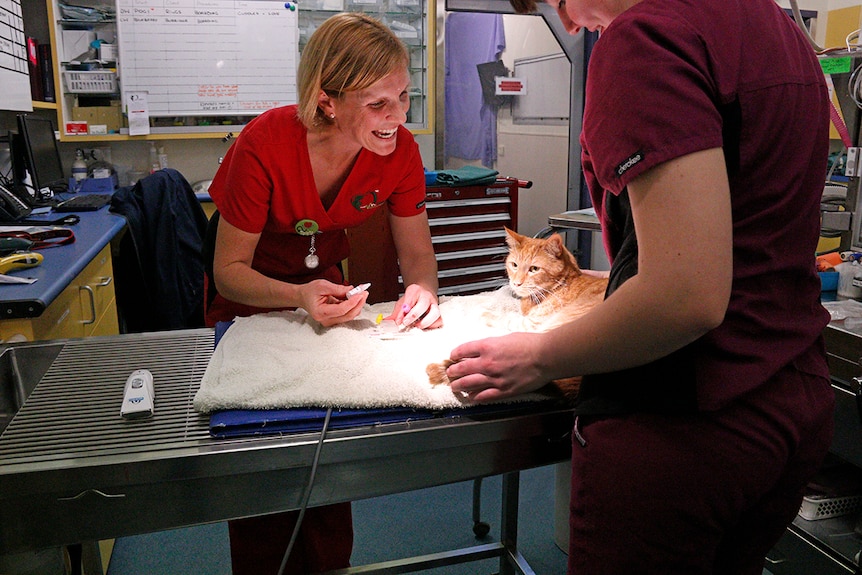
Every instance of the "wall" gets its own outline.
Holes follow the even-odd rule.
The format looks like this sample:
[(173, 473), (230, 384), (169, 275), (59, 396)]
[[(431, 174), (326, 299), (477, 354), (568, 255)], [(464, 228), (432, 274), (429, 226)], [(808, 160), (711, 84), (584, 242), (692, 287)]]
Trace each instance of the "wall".
[[(498, 111), (498, 158), (495, 168), (502, 175), (533, 181), (533, 187), (519, 191), (519, 205), (518, 232), (533, 236), (547, 225), (548, 216), (566, 210), (568, 146), (568, 126), (547, 126), (515, 125), (512, 121), (511, 108), (503, 106)], [(507, 68), (514, 69), (514, 59), (560, 53), (561, 48), (541, 17), (505, 14), (503, 18), (506, 37), (506, 48), (501, 58)], [(446, 168), (456, 168), (466, 164), (480, 165), (480, 161), (470, 161), (452, 158)], [(438, 82), (438, 120), (443, 117), (442, 83)], [(568, 90), (568, 78), (560, 78), (560, 86), (542, 86), (542, 89), (552, 90), (557, 89)], [(441, 45), (438, 49), (438, 61), (443, 62), (443, 50)]]
[[(519, 196), (519, 231), (527, 235), (534, 235), (547, 226), (548, 216), (566, 210), (568, 156), (569, 142), (567, 125), (558, 126), (544, 125), (514, 125), (510, 108), (498, 111), (498, 157), (497, 168), (502, 174), (532, 181), (534, 185), (529, 189), (521, 190)], [(504, 15), (507, 47), (502, 57), (504, 64), (511, 70), (516, 59), (560, 53), (562, 50), (542, 18), (536, 16)], [(569, 78), (560, 78), (557, 86), (542, 86), (542, 90), (569, 90)]]

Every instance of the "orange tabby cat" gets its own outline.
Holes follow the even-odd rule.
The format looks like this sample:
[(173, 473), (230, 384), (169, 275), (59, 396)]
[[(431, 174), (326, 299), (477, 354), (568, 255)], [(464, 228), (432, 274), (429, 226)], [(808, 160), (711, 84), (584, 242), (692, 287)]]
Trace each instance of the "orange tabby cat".
[[(506, 262), (507, 273), (511, 290), (520, 300), (521, 317), (515, 322), (508, 320), (505, 326), (514, 331), (542, 332), (561, 326), (584, 314), (603, 300), (608, 279), (585, 274), (581, 271), (573, 254), (567, 250), (560, 236), (556, 233), (545, 239), (524, 236), (506, 228), (509, 251)], [(433, 386), (449, 382), (445, 370), (451, 363), (451, 359), (443, 362), (428, 365), (426, 371)], [(571, 391), (581, 382), (579, 377), (556, 382)], [(486, 313), (490, 325), (500, 325), (501, 318), (495, 318)]]

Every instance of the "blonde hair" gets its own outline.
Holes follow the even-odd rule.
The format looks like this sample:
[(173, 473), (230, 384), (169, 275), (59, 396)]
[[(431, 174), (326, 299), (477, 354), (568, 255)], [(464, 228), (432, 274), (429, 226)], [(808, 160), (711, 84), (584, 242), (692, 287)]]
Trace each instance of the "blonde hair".
[(537, 8), (537, 4), (536, 0), (510, 0), (510, 3), (513, 7), (516, 13), (521, 14), (531, 14), (535, 12)]
[(307, 128), (329, 121), (318, 107), (318, 97), (321, 90), (334, 98), (339, 98), (343, 93), (365, 89), (400, 68), (407, 69), (409, 62), (409, 56), (403, 43), (381, 22), (362, 13), (341, 13), (328, 18), (315, 30), (304, 49), (300, 61), (297, 74), (298, 88), (298, 117)]

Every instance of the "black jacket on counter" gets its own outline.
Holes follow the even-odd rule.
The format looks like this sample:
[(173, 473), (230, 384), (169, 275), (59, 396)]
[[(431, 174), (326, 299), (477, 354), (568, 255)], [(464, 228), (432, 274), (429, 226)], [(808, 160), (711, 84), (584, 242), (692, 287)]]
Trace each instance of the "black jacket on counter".
[(177, 170), (167, 168), (156, 172), (138, 181), (135, 185), (121, 188), (113, 194), (110, 211), (126, 217), (127, 229), (119, 244), (119, 253), (115, 259), (116, 293), (122, 332), (131, 333), (203, 327), (204, 262), (202, 248), (207, 226), (206, 216), (189, 183)]

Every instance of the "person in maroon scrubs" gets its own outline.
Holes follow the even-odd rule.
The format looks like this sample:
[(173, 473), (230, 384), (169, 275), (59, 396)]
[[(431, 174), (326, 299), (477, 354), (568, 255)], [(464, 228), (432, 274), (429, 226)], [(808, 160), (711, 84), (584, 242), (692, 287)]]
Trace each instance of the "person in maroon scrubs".
[[(583, 168), (611, 266), (606, 301), (572, 323), (544, 334), (518, 334), (466, 343), (453, 349), (448, 373), (454, 389), (483, 402), (533, 390), (553, 379), (583, 375), (573, 434), (569, 574), (761, 574), (766, 554), (798, 512), (805, 487), (827, 453), (833, 431), (833, 401), (822, 333), (830, 318), (822, 306), (814, 257), (820, 231), (819, 212), (829, 149), (829, 96), (822, 71), (805, 35), (773, 0), (547, 0), (572, 35), (584, 28), (600, 33), (589, 60), (581, 141)], [(510, 0), (518, 13), (534, 12), (536, 0)]]

